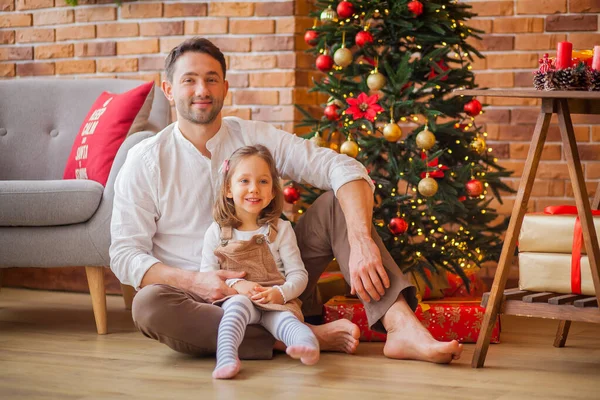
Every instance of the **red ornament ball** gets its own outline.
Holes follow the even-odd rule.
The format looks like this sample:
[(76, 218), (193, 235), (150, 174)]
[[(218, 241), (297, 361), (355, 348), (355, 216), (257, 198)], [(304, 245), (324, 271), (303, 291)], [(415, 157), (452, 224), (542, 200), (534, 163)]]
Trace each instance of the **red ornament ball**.
[(467, 194), (471, 197), (475, 197), (479, 196), (483, 193), (484, 189), (484, 186), (482, 182), (476, 179), (473, 179), (469, 181), (465, 184)]
[(403, 234), (407, 231), (408, 227), (408, 223), (402, 218), (398, 217), (395, 217), (390, 220), (388, 227), (391, 232), (395, 235), (399, 235)]
[(374, 42), (373, 41), (373, 37), (371, 33), (363, 30), (358, 32), (355, 37), (355, 42), (359, 47), (363, 47), (365, 44)]
[(318, 56), (316, 60), (316, 67), (323, 72), (327, 72), (331, 70), (332, 69), (334, 65), (334, 61), (332, 57), (326, 54), (321, 54), (323, 55)]
[(423, 12), (423, 4), (419, 1), (413, 0), (415, 1), (410, 1), (407, 5), (408, 10), (413, 13), (415, 17), (421, 15)]
[(328, 120), (333, 121), (339, 120), (341, 118), (340, 117), (337, 112), (339, 110), (339, 106), (336, 106), (338, 105), (332, 103), (332, 104), (327, 105), (324, 110), (324, 114)]
[(338, 5), (336, 10), (339, 18), (342, 19), (350, 18), (354, 13), (354, 7), (352, 3), (348, 1), (341, 1)]
[(304, 35), (304, 39), (307, 44), (311, 46), (315, 46), (317, 44), (317, 40), (319, 35), (317, 31), (313, 30), (307, 30)]
[(474, 117), (478, 115), (479, 115), (482, 110), (482, 106), (480, 102), (478, 100), (474, 99), (464, 105), (464, 110), (469, 116)]
[(293, 204), (298, 200), (300, 199), (300, 191), (296, 188), (292, 186), (288, 186), (283, 189), (284, 199), (287, 203)]

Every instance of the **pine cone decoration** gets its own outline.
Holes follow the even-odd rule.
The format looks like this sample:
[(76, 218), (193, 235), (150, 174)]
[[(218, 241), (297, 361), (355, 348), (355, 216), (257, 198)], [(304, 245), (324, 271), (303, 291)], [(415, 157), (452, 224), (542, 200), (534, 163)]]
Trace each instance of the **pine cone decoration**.
[(600, 71), (598, 70), (590, 70), (589, 77), (589, 84), (588, 89), (591, 91), (600, 91)]
[(543, 72), (536, 71), (535, 73), (534, 71), (533, 85), (535, 89), (540, 90), (544, 90), (545, 88), (545, 80), (547, 73), (541, 73)]
[(544, 90), (550, 91), (555, 90), (559, 90), (557, 86), (556, 85), (555, 75), (556, 71), (554, 70), (550, 70), (545, 74), (544, 81)]
[(586, 64), (580, 63), (577, 67), (573, 68), (574, 67), (559, 70), (555, 71), (554, 76), (552, 80), (554, 84), (558, 90), (586, 90), (588, 85), (587, 84), (587, 75), (585, 65)]

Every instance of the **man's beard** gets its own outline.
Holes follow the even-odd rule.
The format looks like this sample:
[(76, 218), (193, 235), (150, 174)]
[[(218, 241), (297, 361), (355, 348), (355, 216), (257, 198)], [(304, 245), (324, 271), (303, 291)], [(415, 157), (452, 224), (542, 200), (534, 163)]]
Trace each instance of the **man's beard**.
[[(178, 111), (181, 117), (193, 123), (200, 124), (209, 124), (213, 122), (217, 117), (222, 109), (223, 103), (218, 101), (214, 98), (210, 97), (212, 107), (211, 107), (210, 111), (205, 111), (199, 110), (193, 111), (191, 102), (186, 101), (188, 100), (183, 99), (178, 102)], [(192, 103), (194, 100), (192, 98)]]

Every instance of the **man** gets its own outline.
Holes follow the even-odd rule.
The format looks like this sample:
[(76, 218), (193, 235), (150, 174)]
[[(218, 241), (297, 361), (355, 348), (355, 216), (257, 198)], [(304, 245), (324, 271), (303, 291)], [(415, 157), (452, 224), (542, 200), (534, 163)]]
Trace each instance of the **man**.
[[(370, 326), (389, 333), (383, 352), (388, 357), (446, 363), (461, 356), (462, 346), (455, 341), (446, 343), (436, 342), (415, 317), (413, 310), (416, 306), (415, 290), (396, 265), (372, 227), (373, 187), (365, 168), (355, 160), (323, 148), (262, 122), (246, 121), (236, 118), (222, 118), (221, 111), (228, 89), (224, 56), (209, 40), (194, 37), (174, 48), (166, 59), (166, 81), (162, 81), (162, 89), (168, 99), (175, 103), (178, 121), (131, 149), (116, 181), (112, 224), (111, 267), (121, 281), (139, 290), (134, 300), (132, 313), (135, 324), (142, 333), (167, 345), (177, 351), (197, 355), (209, 355), (215, 353), (217, 332), (222, 310), (210, 303), (237, 292), (224, 283), (227, 278), (243, 278), (243, 274), (223, 271), (199, 273), (204, 233), (212, 221), (211, 211), (223, 161), (240, 146), (263, 143), (272, 152), (282, 176), (334, 191), (320, 197), (300, 220), (295, 229), (303, 260), (309, 273), (308, 287), (302, 297), (304, 313), (310, 316), (321, 312), (315, 290), (318, 278), (332, 258), (336, 257), (346, 280), (365, 305)], [(354, 352), (358, 343), (359, 329), (346, 319), (323, 325), (311, 326), (323, 350)], [(261, 327), (249, 327), (240, 349), (240, 358), (271, 358), (274, 341)]]

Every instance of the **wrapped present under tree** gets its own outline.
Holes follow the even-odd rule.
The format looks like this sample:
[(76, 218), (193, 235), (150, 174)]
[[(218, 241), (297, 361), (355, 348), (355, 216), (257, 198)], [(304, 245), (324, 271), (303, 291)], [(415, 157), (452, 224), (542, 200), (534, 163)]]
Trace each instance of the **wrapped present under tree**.
[[(445, 341), (457, 340), (462, 343), (475, 343), (481, 329), (485, 308), (480, 305), (481, 298), (454, 298), (421, 302), (415, 312), (417, 317), (428, 330), (436, 340)], [(366, 313), (362, 303), (357, 298), (340, 296), (336, 296), (328, 301), (324, 306), (325, 322), (331, 322), (345, 317), (360, 327), (361, 341), (385, 341), (386, 334), (369, 329)], [(500, 323), (499, 317), (492, 331), (491, 343), (499, 343)]]

